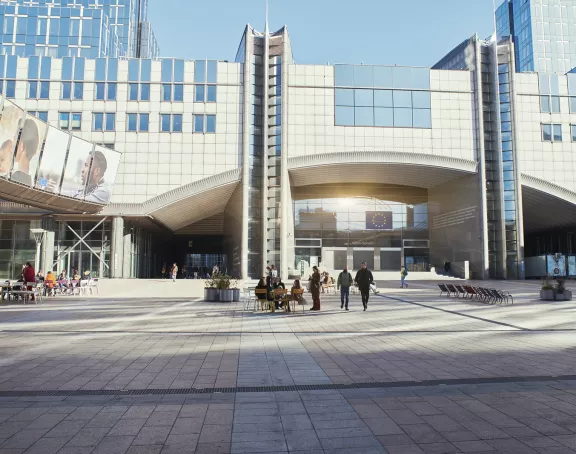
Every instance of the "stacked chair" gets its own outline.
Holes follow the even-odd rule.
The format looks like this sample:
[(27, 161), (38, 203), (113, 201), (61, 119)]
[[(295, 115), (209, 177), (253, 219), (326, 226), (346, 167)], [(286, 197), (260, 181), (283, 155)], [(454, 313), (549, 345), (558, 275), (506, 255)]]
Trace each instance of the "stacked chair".
[(441, 292), (440, 296), (445, 294), (449, 297), (472, 299), (490, 304), (514, 303), (512, 295), (508, 292), (499, 290), (492, 288), (480, 287), (468, 285), (464, 285), (443, 283), (439, 283), (438, 286)]

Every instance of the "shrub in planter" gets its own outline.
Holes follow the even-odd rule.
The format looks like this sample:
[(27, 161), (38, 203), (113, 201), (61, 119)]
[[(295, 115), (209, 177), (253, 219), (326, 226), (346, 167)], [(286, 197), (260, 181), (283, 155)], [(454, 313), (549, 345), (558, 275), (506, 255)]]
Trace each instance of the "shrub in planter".
[(205, 281), (204, 298), (206, 302), (207, 301), (213, 302), (219, 300), (219, 293), (218, 288), (217, 281), (214, 277)]
[(232, 282), (230, 276), (226, 275), (219, 275), (215, 277), (217, 283), (216, 285), (219, 291), (219, 301), (224, 302), (232, 302), (234, 296), (233, 291), (231, 288), (231, 284)]
[(543, 280), (540, 293), (540, 299), (545, 300), (554, 300), (555, 298), (555, 291), (554, 287), (550, 282), (549, 277), (547, 277)]

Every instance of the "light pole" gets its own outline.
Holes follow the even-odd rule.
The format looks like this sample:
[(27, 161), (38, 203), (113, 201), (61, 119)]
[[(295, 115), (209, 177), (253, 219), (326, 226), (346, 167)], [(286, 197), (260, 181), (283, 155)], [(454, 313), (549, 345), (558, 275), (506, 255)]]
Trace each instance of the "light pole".
[(34, 228), (30, 230), (32, 236), (36, 242), (35, 266), (34, 270), (38, 273), (39, 272), (40, 262), (41, 246), (44, 235), (47, 230)]

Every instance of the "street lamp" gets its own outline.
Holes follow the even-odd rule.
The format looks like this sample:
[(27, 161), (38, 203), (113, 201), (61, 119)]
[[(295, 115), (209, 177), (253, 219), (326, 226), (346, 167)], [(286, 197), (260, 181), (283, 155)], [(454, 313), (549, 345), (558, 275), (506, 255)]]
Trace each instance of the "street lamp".
[(32, 228), (30, 231), (32, 236), (36, 242), (35, 266), (34, 270), (38, 273), (39, 271), (40, 263), (41, 245), (44, 235), (46, 231), (45, 229)]

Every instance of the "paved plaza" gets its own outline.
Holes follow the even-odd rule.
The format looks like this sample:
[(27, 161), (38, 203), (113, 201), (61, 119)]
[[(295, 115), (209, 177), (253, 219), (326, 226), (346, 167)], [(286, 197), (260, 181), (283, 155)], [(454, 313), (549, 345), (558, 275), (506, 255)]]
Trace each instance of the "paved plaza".
[(371, 298), (368, 311), (363, 313), (359, 295), (353, 295), (349, 313), (341, 310), (338, 296), (323, 296), (322, 312), (268, 313), (245, 311), (242, 303), (207, 303), (198, 298), (173, 297), (171, 282), (158, 282), (166, 288), (163, 298), (124, 297), (120, 298), (59, 297), (39, 306), (8, 305), (0, 308), (0, 453), (271, 453), (282, 452), (315, 453), (576, 453), (576, 328), (574, 302), (545, 303), (536, 300), (539, 282), (494, 282), (490, 285), (513, 292), (515, 305), (492, 305), (438, 296), (436, 283), (412, 282), (409, 289), (399, 289), (396, 282), (380, 282), (382, 294)]

